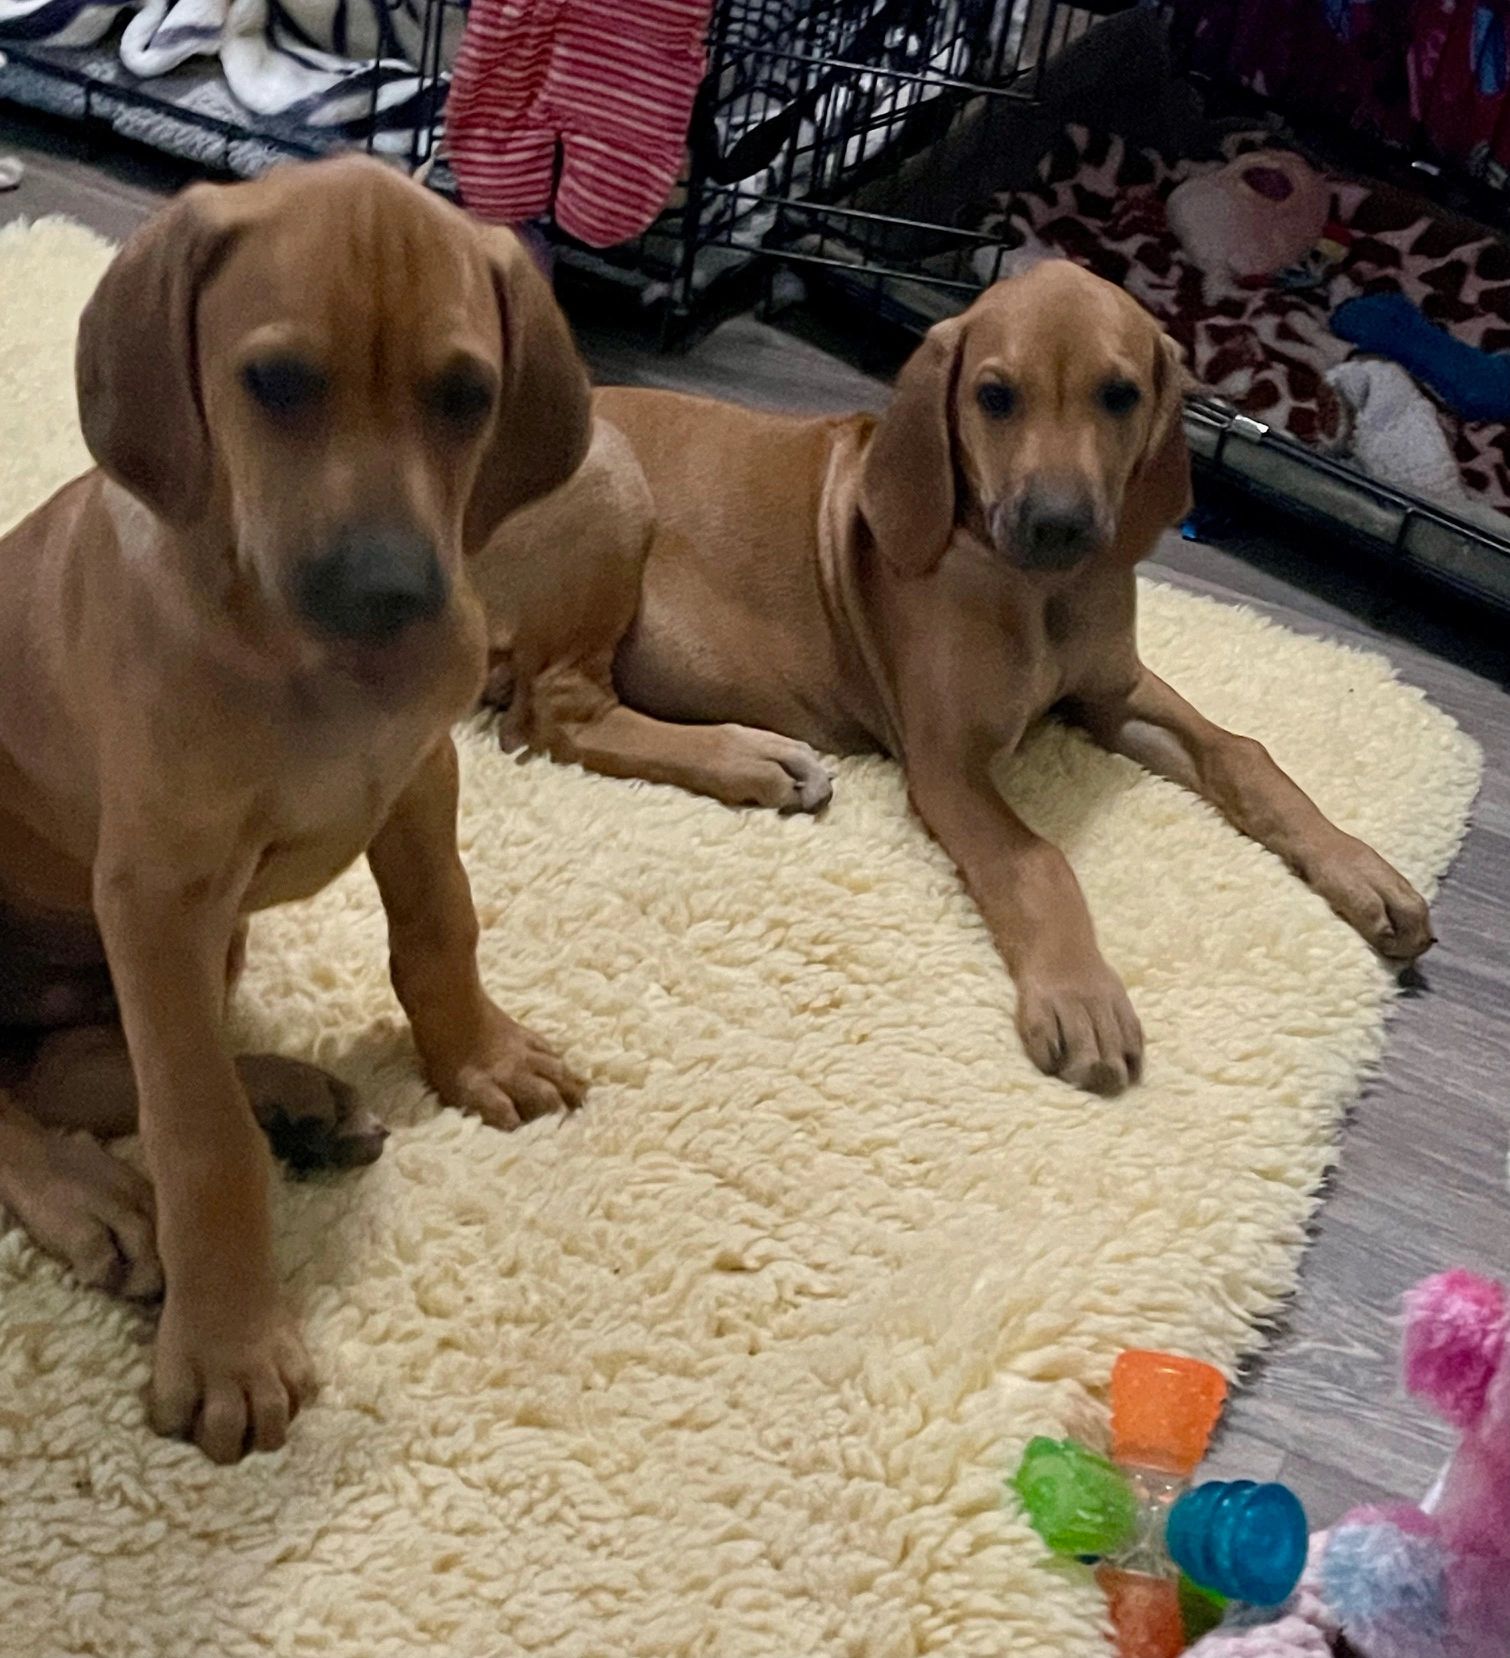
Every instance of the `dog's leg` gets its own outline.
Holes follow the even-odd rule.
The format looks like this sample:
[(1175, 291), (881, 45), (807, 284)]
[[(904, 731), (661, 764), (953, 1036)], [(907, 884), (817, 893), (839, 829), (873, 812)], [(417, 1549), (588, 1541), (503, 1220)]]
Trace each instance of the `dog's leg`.
[[(314, 1065), (275, 1054), (240, 1055), (234, 1062), (244, 1090), (276, 1156), (301, 1172), (322, 1168), (361, 1166), (377, 1159), (387, 1132), (358, 1102), (350, 1086)], [(16, 1098), (42, 1126), (89, 1133), (103, 1139), (135, 1133), (138, 1121), (136, 1084), (122, 1030), (114, 1024), (65, 1029), (45, 1036), (15, 1090)]]
[(1409, 962), (1434, 942), (1428, 906), (1412, 885), (1368, 845), (1334, 826), (1257, 742), (1215, 726), (1146, 668), (1126, 695), (1082, 702), (1070, 711), (1098, 743), (1193, 791), (1213, 804), (1234, 826), (1279, 856), (1385, 957)]
[(816, 812), (832, 795), (832, 778), (817, 753), (806, 744), (768, 731), (737, 725), (682, 725), (655, 719), (614, 701), (584, 720), (553, 721), (536, 701), (535, 718), (539, 744), (557, 761), (577, 764), (604, 775), (674, 785), (733, 806), (767, 807), (783, 812)]
[(41, 1125), (13, 1098), (0, 1089), (0, 1207), (12, 1213), (39, 1247), (66, 1263), (81, 1283), (135, 1299), (153, 1299), (162, 1293), (163, 1277), (156, 1248), (152, 1189), (148, 1181), (86, 1134), (66, 1135)]
[(271, 1159), (221, 1035), (226, 967), (254, 849), (233, 860), (226, 855), (238, 843), (226, 823), (192, 819), (161, 801), (147, 808), (125, 799), (106, 806), (94, 872), (94, 912), (108, 959), (137, 1083), (142, 1141), (156, 1198), (157, 1242), (165, 1279), (165, 1301), (157, 1335), (150, 1398), (151, 1425), (163, 1434), (190, 1436), (214, 1461), (233, 1462), (251, 1449), (274, 1450), (284, 1442), (291, 1418), (314, 1391), (313, 1370), (280, 1294), (273, 1258), (269, 1204)]
[(427, 1078), (446, 1104), (475, 1113), (501, 1128), (579, 1104), (584, 1087), (542, 1041), (495, 1007), (482, 986), (476, 960), (478, 928), (469, 885), (457, 848), (458, 763), (453, 742), (448, 736), (427, 758), (367, 851), (388, 917), (392, 982), (410, 1021)]
[(1000, 797), (989, 777), (989, 755), (938, 745), (919, 745), (907, 764), (909, 792), (920, 817), (958, 867), (1017, 986), (1017, 1025), (1028, 1054), (1040, 1070), (1095, 1093), (1114, 1094), (1138, 1077), (1143, 1049), (1142, 1029), (1120, 980), (1101, 955), (1082, 891), (1062, 852), (1032, 832)]
[(613, 687), (614, 663), (642, 605), (642, 579), (657, 530), (654, 500), (632, 449), (615, 427), (598, 420), (590, 454), (568, 488), (508, 519), (506, 533), (472, 565), (470, 573), (489, 615), (490, 667), (483, 702), (500, 711), (499, 738), (505, 749), (526, 747), (605, 775), (673, 785), (736, 806), (760, 806), (785, 812), (816, 811), (831, 797), (832, 781), (818, 754), (806, 744), (773, 732), (740, 725), (675, 724), (623, 706)]

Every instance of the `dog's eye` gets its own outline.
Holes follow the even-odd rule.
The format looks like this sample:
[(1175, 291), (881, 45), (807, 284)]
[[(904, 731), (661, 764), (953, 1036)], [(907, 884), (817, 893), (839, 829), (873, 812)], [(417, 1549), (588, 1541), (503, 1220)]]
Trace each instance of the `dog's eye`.
[(327, 377), (314, 366), (298, 358), (288, 357), (272, 357), (247, 363), (242, 371), (242, 380), (253, 399), (267, 412), (280, 417), (290, 417), (306, 412), (316, 404), (327, 389)]
[(991, 380), (982, 383), (977, 392), (977, 400), (982, 410), (991, 418), (1003, 418), (1011, 414), (1016, 407), (1017, 397), (1012, 387), (1003, 381)]
[(1104, 409), (1113, 416), (1122, 416), (1131, 412), (1141, 400), (1141, 390), (1131, 381), (1120, 379), (1112, 379), (1103, 384), (1099, 392), (1099, 399)]
[(464, 366), (449, 370), (433, 383), (429, 390), (427, 400), (433, 412), (450, 425), (464, 431), (475, 431), (492, 411), (496, 394), (495, 383), (481, 367)]

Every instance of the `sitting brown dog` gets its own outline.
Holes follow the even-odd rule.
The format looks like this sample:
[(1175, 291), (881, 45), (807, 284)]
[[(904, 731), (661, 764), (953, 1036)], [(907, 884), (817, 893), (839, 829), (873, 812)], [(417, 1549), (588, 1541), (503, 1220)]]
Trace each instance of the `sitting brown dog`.
[[(581, 1089), (558, 1059), (489, 1000), (477, 976), (477, 923), (456, 845), (457, 761), (448, 728), (477, 701), (486, 663), (484, 617), (462, 566), (508, 512), (557, 486), (581, 461), (590, 427), (586, 378), (550, 292), (512, 236), (479, 231), (459, 212), (375, 162), (343, 160), (280, 170), (256, 184), (190, 188), (129, 242), (108, 269), (80, 324), (77, 383), (84, 436), (100, 467), (68, 485), (0, 542), (0, 1015), (10, 1072), (0, 1099), (0, 1199), (36, 1240), (90, 1281), (147, 1298), (165, 1288), (149, 1411), (159, 1432), (189, 1435), (218, 1462), (280, 1445), (313, 1380), (298, 1333), (280, 1303), (269, 1236), (269, 1155), (253, 1111), (346, 1162), (375, 1153), (377, 1143), (324, 1074), (267, 1056), (234, 1064), (221, 1037), (224, 999), (248, 912), (313, 894), (365, 851), (388, 912), (392, 976), (429, 1080), (443, 1100), (502, 1127), (575, 1102)], [(138, 1118), (152, 1186), (73, 1128), (129, 1133)]]
[(1143, 1034), (1120, 980), (1100, 955), (1082, 894), (1064, 857), (1022, 823), (992, 785), (990, 765), (1042, 716), (1057, 709), (1105, 746), (1193, 789), (1287, 862), (1386, 956), (1409, 960), (1432, 942), (1426, 903), (1369, 847), (1334, 827), (1256, 743), (1216, 728), (1141, 664), (1136, 643), (1134, 566), (1189, 509), (1189, 464), (1180, 415), (1183, 374), (1174, 345), (1123, 291), (1062, 261), (992, 287), (960, 317), (936, 326), (904, 368), (885, 416), (797, 420), (658, 391), (608, 390), (595, 395), (595, 437), (584, 469), (561, 490), (510, 520), (473, 570), (490, 615), (489, 699), (504, 710), (504, 738), (608, 774), (675, 783), (730, 803), (813, 810), (828, 798), (830, 781), (815, 752), (885, 751), (902, 761), (915, 809), (960, 869), (1018, 986), (1018, 1028), (1036, 1065), (1090, 1090), (1116, 1092), (1138, 1073)]

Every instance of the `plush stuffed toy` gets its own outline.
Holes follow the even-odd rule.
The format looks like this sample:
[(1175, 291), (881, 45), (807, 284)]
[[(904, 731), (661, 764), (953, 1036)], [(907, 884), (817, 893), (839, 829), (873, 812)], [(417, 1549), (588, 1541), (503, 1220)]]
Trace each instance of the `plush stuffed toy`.
[(1168, 222), (1192, 261), (1207, 277), (1248, 282), (1268, 278), (1303, 259), (1319, 242), (1327, 225), (1330, 203), (1330, 185), (1295, 152), (1264, 150), (1242, 155), (1224, 167), (1189, 179), (1172, 192), (1167, 204)]
[(1322, 1561), (1321, 1587), (1350, 1641), (1367, 1658), (1505, 1658), (1510, 1652), (1510, 1301), (1502, 1284), (1459, 1270), (1427, 1280), (1408, 1295), (1404, 1378), (1411, 1393), (1436, 1409), (1462, 1435), (1431, 1512), (1405, 1505), (1355, 1511), (1334, 1530)]
[(1397, 364), (1377, 358), (1354, 357), (1327, 371), (1317, 397), (1320, 422), (1319, 447), (1348, 458), (1366, 475), (1430, 502), (1500, 539), (1510, 543), (1510, 518), (1467, 490), (1434, 406), (1412, 378)]
[(1406, 1297), (1405, 1378), (1410, 1393), (1434, 1407), (1463, 1436), (1437, 1490), (1423, 1507), (1404, 1504), (1354, 1510), (1331, 1533), (1317, 1536), (1302, 1587), (1277, 1619), (1258, 1622), (1240, 1612), (1193, 1648), (1187, 1658), (1313, 1658), (1344, 1651), (1366, 1658), (1505, 1658), (1510, 1652), (1510, 1299), (1503, 1285), (1463, 1270), (1427, 1279)]

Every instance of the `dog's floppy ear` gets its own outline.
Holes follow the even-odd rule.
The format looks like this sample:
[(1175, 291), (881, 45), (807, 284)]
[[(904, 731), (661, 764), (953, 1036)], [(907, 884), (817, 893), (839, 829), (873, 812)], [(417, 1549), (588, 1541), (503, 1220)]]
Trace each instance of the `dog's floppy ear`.
[(934, 326), (899, 373), (890, 405), (876, 427), (863, 466), (859, 496), (860, 509), (883, 557), (898, 573), (925, 575), (942, 559), (954, 527), (956, 504), (953, 410), (961, 331), (957, 319)]
[(574, 473), (587, 451), (591, 422), (590, 390), (586, 372), (567, 323), (548, 282), (523, 244), (510, 232), (493, 228), (482, 233), (493, 269), (503, 337), (503, 385), (490, 440), (484, 449), (466, 513), (463, 540), (468, 553), (480, 550), (503, 519), (522, 506), (551, 492)]
[(1161, 332), (1158, 339), (1153, 380), (1153, 405), (1147, 442), (1126, 489), (1118, 540), (1133, 559), (1144, 557), (1164, 530), (1183, 521), (1192, 506), (1190, 463), (1183, 421), (1184, 395), (1194, 384), (1185, 367), (1183, 351), (1175, 340)]
[(85, 445), (101, 468), (168, 522), (181, 526), (195, 522), (207, 508), (214, 480), (213, 455), (200, 394), (196, 324), (199, 294), (230, 245), (234, 222), (224, 200), (241, 186), (192, 185), (130, 237), (112, 261), (82, 313), (77, 340), (74, 378)]
[(1158, 335), (1153, 379), (1154, 405), (1150, 435), (1145, 457), (1150, 460), (1160, 452), (1170, 436), (1171, 430), (1181, 424), (1185, 395), (1195, 389), (1195, 383), (1187, 368), (1184, 349), (1175, 339), (1161, 330)]

